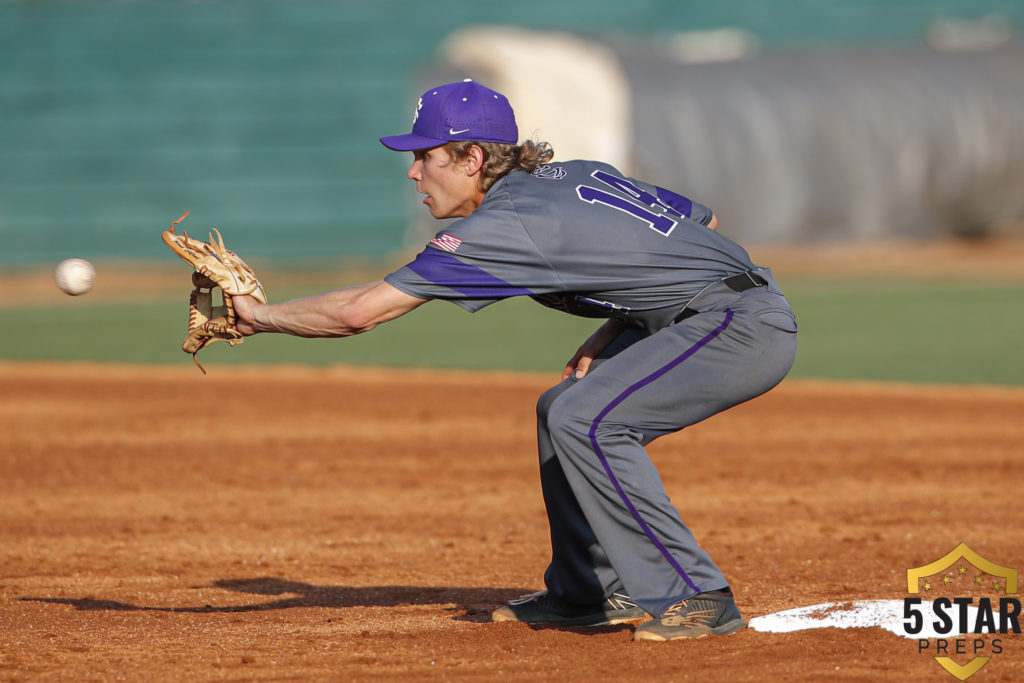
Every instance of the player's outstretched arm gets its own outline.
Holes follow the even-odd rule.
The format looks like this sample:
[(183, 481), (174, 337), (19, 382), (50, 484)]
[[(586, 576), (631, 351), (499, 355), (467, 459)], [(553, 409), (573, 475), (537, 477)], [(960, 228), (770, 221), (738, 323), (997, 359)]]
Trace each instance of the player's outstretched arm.
[(381, 280), (371, 283), (332, 291), (314, 296), (276, 304), (261, 304), (251, 297), (234, 297), (235, 313), (239, 316), (238, 330), (246, 336), (261, 332), (283, 333), (303, 337), (343, 337), (362, 333), (410, 311), (429, 300), (411, 296)]

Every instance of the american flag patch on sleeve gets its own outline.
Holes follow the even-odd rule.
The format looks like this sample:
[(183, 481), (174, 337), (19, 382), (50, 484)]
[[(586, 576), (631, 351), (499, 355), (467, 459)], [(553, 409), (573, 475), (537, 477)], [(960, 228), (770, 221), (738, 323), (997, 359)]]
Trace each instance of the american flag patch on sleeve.
[(455, 252), (462, 242), (462, 240), (446, 233), (444, 233), (430, 241), (431, 244), (443, 250), (450, 252)]

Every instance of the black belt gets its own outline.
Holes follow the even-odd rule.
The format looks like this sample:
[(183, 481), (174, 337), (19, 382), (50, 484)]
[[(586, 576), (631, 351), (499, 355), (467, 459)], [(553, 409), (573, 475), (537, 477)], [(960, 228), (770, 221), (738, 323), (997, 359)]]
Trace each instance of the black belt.
[(742, 292), (755, 287), (767, 286), (768, 282), (754, 271), (745, 271), (745, 272), (732, 276), (723, 279), (722, 282), (732, 289), (737, 292)]
[[(721, 281), (731, 289), (737, 292), (742, 292), (757, 287), (767, 286), (768, 282), (754, 271), (745, 271), (745, 272), (722, 279)], [(677, 323), (687, 318), (697, 315), (699, 311), (684, 307), (683, 311), (673, 320)]]

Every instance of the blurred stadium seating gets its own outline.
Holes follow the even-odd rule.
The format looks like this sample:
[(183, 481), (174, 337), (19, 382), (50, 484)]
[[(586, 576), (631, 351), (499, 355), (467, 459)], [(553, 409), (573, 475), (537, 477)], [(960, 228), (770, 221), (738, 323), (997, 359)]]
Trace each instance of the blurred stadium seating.
[[(773, 241), (830, 239), (889, 234), (927, 235), (936, 231), (983, 231), (1004, 218), (1022, 217), (1020, 183), (1024, 158), (1024, 60), (1014, 27), (1024, 23), (1024, 5), (991, 0), (951, 0), (940, 5), (903, 0), (699, 3), (664, 0), (487, 3), (456, 1), (235, 0), (222, 2), (3, 2), (0, 14), (0, 268), (54, 260), (70, 254), (94, 259), (166, 258), (156, 234), (186, 209), (193, 212), (184, 227), (200, 234), (212, 225), (226, 230), (231, 245), (253, 258), (306, 259), (337, 255), (381, 257), (417, 242), (415, 200), (404, 174), (408, 159), (381, 149), (377, 136), (407, 130), (414, 101), (426, 79), (441, 74), (502, 82), (518, 93), (545, 75), (540, 99), (522, 102), (523, 135), (547, 125), (559, 151), (601, 154), (642, 175), (682, 190), (715, 207), (740, 237)], [(458, 41), (481, 27), (503, 27), (529, 47), (516, 58), (507, 38), (491, 37), (492, 58)], [(562, 122), (604, 126), (605, 133), (557, 145)], [(615, 106), (615, 92), (625, 92), (629, 106)]]

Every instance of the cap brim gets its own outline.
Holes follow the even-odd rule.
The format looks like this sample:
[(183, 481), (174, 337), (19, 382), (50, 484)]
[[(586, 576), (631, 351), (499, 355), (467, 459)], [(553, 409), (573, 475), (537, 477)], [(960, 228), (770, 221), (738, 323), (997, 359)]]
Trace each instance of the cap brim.
[(445, 144), (449, 141), (410, 134), (388, 136), (379, 138), (380, 142), (389, 149), (396, 151), (412, 151), (437, 147)]

